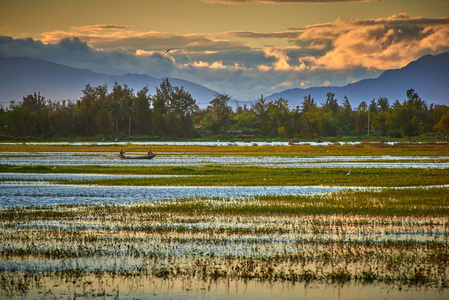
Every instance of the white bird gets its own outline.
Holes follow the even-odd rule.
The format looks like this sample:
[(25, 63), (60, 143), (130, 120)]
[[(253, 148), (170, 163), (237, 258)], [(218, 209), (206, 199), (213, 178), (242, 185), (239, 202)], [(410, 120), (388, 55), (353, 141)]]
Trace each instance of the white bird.
[(347, 176), (351, 174), (351, 170), (346, 174)]

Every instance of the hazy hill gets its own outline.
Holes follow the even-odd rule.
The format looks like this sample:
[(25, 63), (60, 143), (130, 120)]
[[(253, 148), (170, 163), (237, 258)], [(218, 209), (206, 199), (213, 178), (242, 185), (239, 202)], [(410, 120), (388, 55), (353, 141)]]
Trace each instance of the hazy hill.
[[(326, 93), (331, 92), (335, 93), (340, 105), (345, 94), (354, 108), (362, 101), (370, 102), (373, 98), (386, 97), (392, 102), (396, 100), (405, 101), (407, 89), (413, 88), (428, 103), (449, 104), (449, 52), (434, 56), (428, 55), (421, 58), (400, 69), (386, 71), (377, 78), (364, 80), (341, 87), (318, 87), (303, 89), (297, 88), (287, 90), (264, 98), (268, 100), (274, 100), (282, 97), (288, 100), (291, 108), (300, 104), (309, 93), (320, 104), (326, 100)], [(119, 84), (126, 84), (137, 91), (148, 84), (152, 96), (155, 92), (155, 87), (160, 85), (162, 79), (140, 74), (129, 74), (117, 76), (96, 73), (89, 70), (70, 67), (37, 59), (23, 58), (0, 58), (0, 101), (2, 105), (7, 106), (11, 100), (21, 101), (24, 96), (36, 92), (50, 100), (79, 99), (82, 95), (82, 90), (88, 83), (94, 86), (107, 84), (110, 89), (116, 80)], [(216, 92), (203, 86), (184, 80), (169, 77), (170, 82), (176, 86), (183, 86), (197, 101), (202, 108), (206, 107), (213, 98)], [(230, 101), (230, 105), (235, 107), (235, 101)], [(242, 106), (245, 101), (239, 102)]]
[[(155, 95), (155, 87), (160, 85), (163, 79), (139, 74), (127, 74), (119, 76), (108, 75), (96, 73), (89, 70), (74, 68), (42, 60), (19, 57), (11, 58), (4, 58), (0, 57), (0, 100), (4, 106), (7, 106), (11, 100), (21, 101), (24, 96), (35, 92), (39, 92), (47, 99), (56, 100), (77, 100), (83, 95), (82, 91), (87, 83), (94, 86), (107, 84), (111, 89), (115, 81), (122, 85), (126, 84), (136, 91), (147, 85), (152, 95)], [(200, 85), (184, 80), (173, 78), (169, 78), (170, 82), (175, 86), (183, 86), (202, 107), (207, 105), (213, 99), (216, 92)]]
[(430, 55), (424, 56), (417, 60), (400, 69), (388, 70), (382, 73), (378, 78), (362, 80), (358, 82), (341, 87), (318, 87), (303, 89), (297, 88), (288, 90), (266, 97), (267, 100), (274, 100), (281, 97), (289, 101), (290, 106), (294, 107), (300, 104), (309, 93), (319, 105), (327, 99), (326, 95), (329, 91), (335, 93), (336, 97), (341, 105), (344, 96), (347, 96), (352, 106), (356, 108), (359, 103), (363, 101), (369, 102), (374, 98), (387, 97), (391, 103), (397, 100), (401, 102), (406, 99), (406, 91), (412, 87), (426, 103), (449, 104), (449, 52), (434, 56)]

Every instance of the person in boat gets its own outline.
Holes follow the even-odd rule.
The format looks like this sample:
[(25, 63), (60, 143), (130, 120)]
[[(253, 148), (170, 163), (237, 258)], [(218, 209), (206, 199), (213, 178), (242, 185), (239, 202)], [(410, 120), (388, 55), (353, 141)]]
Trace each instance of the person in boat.
[(151, 148), (148, 152), (148, 156), (152, 156), (154, 153), (153, 154), (152, 150)]
[(120, 157), (123, 157), (125, 152), (123, 152), (122, 148), (120, 151)]

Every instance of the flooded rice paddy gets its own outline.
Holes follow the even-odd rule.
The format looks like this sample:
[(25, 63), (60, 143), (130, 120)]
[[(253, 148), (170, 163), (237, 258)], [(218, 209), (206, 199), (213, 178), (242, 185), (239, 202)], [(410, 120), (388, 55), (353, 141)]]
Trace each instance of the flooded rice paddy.
[[(359, 145), (364, 142), (325, 142), (321, 141), (317, 142), (283, 142), (261, 141), (244, 141), (222, 142), (218, 141), (206, 141), (202, 142), (198, 141), (178, 141), (180, 142), (172, 141), (151, 141), (152, 145), (192, 146), (206, 146), (210, 147), (221, 146), (221, 147), (228, 146), (237, 146), (241, 147), (256, 146), (279, 146), (302, 145), (318, 146), (341, 145)], [(147, 141), (142, 142), (136, 141), (127, 141), (123, 142), (117, 141), (102, 141), (100, 142), (1, 142), (0, 145), (52, 145), (65, 146), (69, 145), (80, 146), (92, 146), (96, 145), (101, 146), (112, 146), (117, 145), (121, 146), (132, 145), (142, 145), (146, 146), (150, 143)], [(404, 142), (387, 142), (384, 141), (380, 142), (369, 142), (373, 144), (382, 144), (389, 145), (404, 144)], [(445, 144), (448, 142), (437, 142), (434, 144)], [(423, 144), (420, 142), (414, 142), (414, 144)]]
[[(122, 203), (166, 200), (170, 199), (174, 200), (184, 198), (226, 198), (230, 199), (251, 197), (261, 195), (305, 195), (320, 194), (345, 190), (362, 189), (357, 188), (310, 186), (272, 186), (266, 187), (262, 186), (240, 187), (164, 187), (154, 186), (146, 187), (124, 186), (99, 186), (77, 185), (62, 185), (39, 182), (8, 182), (0, 183), (0, 208), (4, 208), (12, 206), (26, 206), (59, 205), (66, 204), (70, 205), (77, 204), (85, 204)], [(40, 174), (32, 177), (54, 177)], [(21, 178), (22, 176), (15, 177)]]
[(117, 158), (117, 154), (108, 152), (99, 153), (97, 152), (86, 153), (62, 152), (35, 152), (31, 153), (23, 152), (18, 153), (8, 152), (3, 152), (0, 156), (2, 164), (15, 165), (36, 165), (59, 166), (85, 166), (89, 165), (108, 166), (194, 166), (217, 165), (236, 165), (245, 166), (299, 168), (399, 168), (438, 169), (449, 168), (449, 156), (426, 157), (394, 156), (334, 156), (304, 157), (296, 156), (292, 157), (278, 156), (244, 156), (222, 155), (185, 155), (178, 153), (174, 154), (166, 153), (162, 155), (158, 155), (156, 159), (148, 160), (122, 160)]
[[(48, 295), (52, 297), (123, 298), (228, 298), (239, 299), (246, 297), (255, 299), (276, 297), (288, 299), (307, 298), (314, 294), (313, 299), (354, 299), (363, 297), (368, 289), (388, 299), (447, 299), (449, 253), (447, 245), (449, 240), (449, 221), (447, 217), (324, 215), (301, 215), (301, 205), (294, 202), (283, 205), (297, 205), (298, 214), (258, 213), (252, 209), (274, 204), (262, 199), (252, 198), (247, 200), (205, 199), (174, 201), (167, 200), (113, 205), (67, 205), (48, 207), (11, 208), (1, 211), (0, 238), (0, 264), (2, 296), (30, 297)], [(224, 208), (222, 213), (212, 212), (219, 207)]]
[[(96, 299), (273, 299), (447, 299), (449, 295), (449, 244), (448, 185), (420, 187), (409, 186), (406, 191), (398, 188), (319, 186), (112, 186), (60, 184), (58, 180), (70, 181), (130, 178), (150, 179), (172, 175), (29, 173), (0, 173), (0, 298), (21, 299), (91, 298)], [(58, 166), (195, 166), (218, 165), (305, 168), (387, 168), (391, 169), (414, 168), (418, 173), (430, 169), (449, 169), (449, 156), (416, 157), (412, 156), (328, 156), (311, 157), (287, 156), (184, 155), (165, 153), (152, 160), (119, 160), (115, 154), (104, 152), (2, 152), (0, 156), (2, 165), (27, 166), (45, 165), (56, 170)], [(361, 208), (362, 213), (338, 213), (347, 207)], [(390, 207), (399, 207), (404, 203), (410, 204), (409, 208), (393, 214)]]

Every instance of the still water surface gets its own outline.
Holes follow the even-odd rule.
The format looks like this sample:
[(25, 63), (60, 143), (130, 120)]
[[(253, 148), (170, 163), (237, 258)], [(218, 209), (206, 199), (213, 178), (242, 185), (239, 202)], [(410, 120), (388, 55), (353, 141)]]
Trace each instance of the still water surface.
[(111, 166), (191, 166), (218, 165), (233, 165), (267, 167), (310, 168), (412, 168), (425, 169), (430, 168), (434, 169), (449, 168), (449, 156), (429, 157), (391, 156), (329, 156), (309, 157), (293, 156), (295, 157), (275, 156), (235, 156), (195, 155), (172, 154), (168, 153), (161, 154), (150, 160), (124, 160), (118, 159), (116, 153), (100, 152), (85, 153), (63, 152), (23, 152), (19, 153), (7, 152), (1, 154), (1, 164), (10, 165), (35, 165), (58, 166), (84, 166), (88, 165)]
[(117, 203), (138, 202), (147, 201), (170, 200), (185, 198), (224, 198), (228, 199), (249, 197), (260, 195), (308, 195), (340, 191), (350, 189), (343, 187), (301, 186), (272, 186), (268, 187), (262, 186), (240, 187), (166, 187), (108, 186), (68, 185), (25, 183), (10, 183), (6, 182), (0, 185), (0, 208), (38, 205), (86, 204)]

